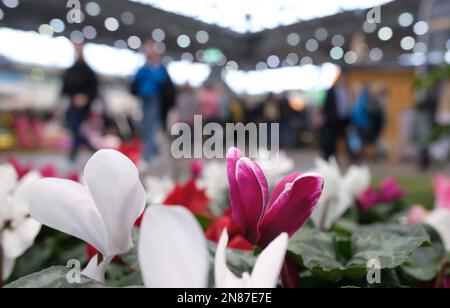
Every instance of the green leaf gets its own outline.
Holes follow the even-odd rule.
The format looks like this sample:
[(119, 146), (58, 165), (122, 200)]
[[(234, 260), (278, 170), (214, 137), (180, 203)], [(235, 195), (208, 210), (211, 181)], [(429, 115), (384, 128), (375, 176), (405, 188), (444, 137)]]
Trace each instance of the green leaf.
[(359, 269), (354, 274), (361, 277), (365, 275), (367, 262), (372, 259), (376, 259), (380, 261), (382, 269), (395, 269), (407, 261), (419, 247), (427, 246), (431, 246), (430, 237), (422, 226), (381, 225), (375, 225), (373, 226), (360, 228), (352, 237), (353, 249), (353, 256), (346, 265), (347, 268)]
[(81, 277), (81, 282), (78, 284), (70, 284), (67, 279), (67, 275), (71, 269), (60, 266), (57, 267), (52, 267), (43, 271), (26, 276), (6, 286), (5, 288), (106, 288), (106, 286), (95, 281), (85, 277)]
[(300, 274), (300, 288), (308, 289), (319, 288), (335, 288), (339, 286), (335, 284), (326, 279), (324, 279), (315, 274), (310, 271), (302, 271)]
[(373, 258), (380, 262), (382, 270), (395, 269), (405, 263), (418, 248), (430, 244), (430, 239), (424, 228), (420, 226), (378, 225), (360, 227), (356, 229), (352, 236), (347, 239), (334, 233), (326, 233), (315, 229), (303, 228), (290, 240), (288, 251), (298, 262), (316, 275), (333, 282), (338, 282), (345, 278), (353, 280), (361, 280), (367, 273), (367, 262)]
[(368, 224), (380, 222), (384, 222), (390, 219), (394, 214), (397, 210), (397, 208), (396, 204), (392, 203), (387, 203), (389, 204), (380, 204), (366, 212), (360, 214), (360, 222), (364, 224)]
[[(256, 262), (257, 256), (254, 255), (253, 252), (242, 251), (228, 248), (227, 251), (227, 263), (229, 268), (237, 277), (241, 277), (243, 273), (247, 272), (247, 274), (251, 272)], [(207, 241), (208, 249), (210, 257), (210, 270), (208, 282), (208, 287), (214, 287), (214, 261), (215, 255), (217, 248), (217, 244), (211, 241)]]
[(332, 231), (339, 235), (344, 236), (351, 236), (359, 227), (359, 225), (353, 220), (352, 220), (345, 218), (339, 218), (334, 224)]
[(113, 262), (109, 267), (107, 271), (107, 282), (109, 286), (116, 287), (123, 287), (134, 286), (138, 287), (144, 285), (143, 281), (139, 263), (138, 254), (138, 249), (140, 230), (137, 228), (133, 228), (132, 233), (133, 247), (127, 254), (119, 256), (123, 262), (118, 264)]
[(396, 270), (390, 269), (386, 269), (381, 271), (381, 283), (379, 284), (370, 284), (366, 282), (363, 287), (375, 289), (380, 288), (407, 288), (408, 286), (403, 285), (401, 282), (399, 275), (398, 275)]
[(111, 284), (112, 287), (125, 288), (142, 288), (144, 284), (140, 270), (135, 272), (132, 272), (121, 278), (117, 280)]
[[(244, 272), (251, 272), (256, 262), (257, 257), (251, 252), (244, 251), (232, 249), (227, 249), (227, 263), (231, 271), (240, 277)], [(210, 257), (213, 262), (215, 255), (217, 247), (216, 243), (208, 241), (208, 249), (210, 253)]]
[(195, 215), (196, 218), (199, 223), (204, 231), (206, 231), (210, 226), (213, 222), (213, 219), (202, 215)]
[(401, 268), (404, 274), (411, 279), (422, 282), (429, 282), (436, 278), (441, 268), (442, 261), (445, 259), (445, 249), (439, 236), (432, 228), (426, 227), (431, 239), (432, 247), (425, 247), (417, 249), (413, 255)]
[(120, 256), (123, 262), (130, 268), (136, 271), (140, 271), (138, 256), (139, 233), (140, 232), (138, 228), (133, 228), (132, 233), (133, 248), (126, 254)]
[(43, 227), (41, 232), (36, 242), (24, 255), (17, 259), (14, 272), (10, 279), (12, 281), (50, 267), (56, 264), (65, 264), (69, 260), (75, 259), (80, 261), (83, 265), (87, 263), (85, 244), (79, 240), (65, 234)]
[(328, 233), (322, 232), (317, 229), (309, 228), (303, 228), (293, 236), (289, 242), (288, 251), (292, 257), (319, 277), (325, 278), (331, 281), (336, 282), (342, 279), (345, 268), (343, 264), (338, 261), (335, 244), (336, 236), (334, 233)]

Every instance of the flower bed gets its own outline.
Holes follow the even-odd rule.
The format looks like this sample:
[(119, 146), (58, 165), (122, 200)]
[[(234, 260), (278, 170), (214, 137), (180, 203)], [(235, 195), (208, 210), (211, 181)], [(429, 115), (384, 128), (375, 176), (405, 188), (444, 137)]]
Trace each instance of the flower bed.
[[(237, 149), (230, 149), (226, 164), (193, 162), (191, 179), (185, 183), (175, 183), (169, 178), (147, 177), (145, 190), (136, 166), (125, 155), (113, 150), (100, 150), (89, 160), (81, 176), (68, 175), (69, 179), (58, 179), (57, 171), (48, 166), (37, 172), (14, 161), (0, 167), (0, 213), (2, 280), (8, 282), (7, 287), (127, 287), (132, 286), (194, 288), (216, 287), (220, 288), (329, 287), (448, 287), (450, 274), (450, 179), (440, 174), (422, 194), (429, 179), (412, 179), (388, 177), (374, 180), (368, 167), (354, 165), (344, 174), (334, 159), (329, 162), (317, 160), (315, 169), (284, 175), (246, 157)], [(282, 173), (290, 173), (293, 164), (282, 164), (290, 167)]]

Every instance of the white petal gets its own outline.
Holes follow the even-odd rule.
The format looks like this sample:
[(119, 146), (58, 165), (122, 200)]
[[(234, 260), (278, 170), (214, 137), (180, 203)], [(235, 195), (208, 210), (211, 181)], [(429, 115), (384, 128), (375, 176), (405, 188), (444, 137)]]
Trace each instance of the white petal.
[(18, 178), (18, 176), (13, 166), (8, 164), (4, 164), (6, 165), (0, 165), (0, 195), (3, 195), (10, 192), (14, 189), (17, 184)]
[(324, 188), (321, 196), (321, 200), (326, 201), (335, 199), (340, 190), (342, 180), (342, 176), (336, 160), (333, 158), (328, 162), (322, 159), (316, 159), (316, 168), (313, 172), (318, 174), (324, 178)]
[(206, 240), (199, 224), (191, 213), (184, 208), (180, 207), (151, 206), (146, 211), (141, 228), (139, 247), (139, 261), (144, 280), (145, 286), (151, 288), (205, 288), (207, 285), (208, 271), (209, 266)]
[(258, 258), (253, 270), (251, 277), (251, 284), (253, 288), (275, 288), (283, 265), (288, 244), (288, 235), (285, 233), (283, 233), (274, 240), (270, 245), (266, 247)]
[(278, 155), (273, 155), (266, 149), (260, 149), (258, 153), (258, 158), (256, 161), (263, 171), (266, 176), (269, 183), (269, 187), (274, 187), (287, 175), (295, 168), (295, 164), (294, 160), (289, 157), (286, 152), (279, 152)]
[(35, 220), (30, 218), (26, 218), (17, 226), (12, 229), (6, 229), (3, 233), (3, 243), (4, 255), (9, 258), (14, 259), (18, 258), (27, 250), (32, 246), (36, 238), (39, 233), (41, 228), (41, 224)]
[(83, 275), (89, 278), (97, 281), (101, 283), (105, 283), (105, 275), (106, 271), (112, 260), (112, 258), (108, 258), (103, 260), (99, 265), (98, 262), (98, 255), (95, 255), (89, 262), (87, 266), (82, 272)]
[(320, 228), (325, 218), (324, 216), (327, 209), (325, 201), (323, 198), (323, 196), (322, 195), (317, 204), (316, 207), (313, 212), (311, 216), (311, 219), (316, 227)]
[(0, 228), (4, 229), (3, 228), (3, 224), (7, 221), (14, 220), (14, 219), (16, 215), (14, 209), (14, 205), (13, 198), (11, 195), (5, 194), (7, 195), (0, 195)]
[(94, 154), (85, 167), (84, 173), (86, 184), (104, 222), (107, 232), (110, 252), (115, 255), (125, 254), (133, 247), (132, 240), (132, 229), (137, 219), (144, 211), (146, 200), (146, 196), (145, 191), (139, 179), (139, 174), (137, 168), (127, 157), (115, 150), (102, 150)]
[(336, 220), (342, 216), (352, 205), (351, 199), (343, 192), (337, 199), (328, 201), (328, 203), (324, 200), (320, 200), (315, 209), (311, 217), (312, 221), (314, 222), (315, 226), (324, 230), (330, 230)]
[(314, 171), (324, 178), (324, 187), (323, 192), (315, 209), (311, 217), (315, 225), (328, 231), (332, 226), (335, 220), (341, 217), (353, 204), (353, 199), (349, 190), (345, 189), (344, 180), (342, 176), (336, 159), (333, 158), (328, 162), (322, 159), (316, 159), (316, 165), (317, 169)]
[(371, 182), (371, 176), (370, 169), (366, 166), (351, 166), (348, 171), (343, 180), (343, 185), (345, 190), (349, 192), (350, 196), (353, 198), (357, 198), (370, 186)]
[(107, 245), (107, 233), (102, 219), (89, 193), (85, 187), (73, 181), (59, 179), (47, 178), (36, 183), (32, 191), (30, 201), (30, 212), (32, 217), (43, 224), (57, 230), (74, 236), (92, 245), (106, 257), (111, 256)]
[(35, 171), (31, 171), (24, 176), (20, 181), (17, 187), (14, 192), (13, 196), (14, 200), (14, 212), (20, 215), (29, 214), (29, 207), (30, 195), (34, 184), (42, 178), (42, 177), (39, 173)]
[(222, 233), (219, 243), (217, 247), (215, 258), (215, 271), (214, 269), (215, 277), (215, 288), (245, 288), (248, 279), (240, 279), (233, 274), (229, 269), (227, 265), (226, 254), (227, 249), (228, 241), (229, 240), (226, 228)]
[(146, 178), (145, 182), (147, 190), (147, 201), (150, 205), (154, 205), (163, 204), (169, 194), (175, 187), (175, 183), (168, 177), (161, 178), (161, 177), (150, 176)]
[(324, 220), (319, 223), (323, 223), (323, 225), (315, 225), (322, 228), (325, 230), (330, 230), (336, 220), (343, 216), (351, 206), (352, 206), (353, 202), (351, 198), (346, 191), (342, 190), (337, 196), (337, 198), (329, 203), (329, 206), (323, 206), (321, 210), (326, 211), (326, 213), (322, 212), (322, 216)]
[(447, 252), (450, 252), (450, 211), (446, 209), (434, 209), (425, 219), (424, 223), (432, 227), (440, 236), (445, 248)]
[(1, 266), (3, 266), (3, 278), (2, 276), (3, 281), (6, 281), (11, 275), (14, 269), (15, 263), (15, 259), (5, 258), (7, 257), (3, 258), (3, 265), (0, 265)]

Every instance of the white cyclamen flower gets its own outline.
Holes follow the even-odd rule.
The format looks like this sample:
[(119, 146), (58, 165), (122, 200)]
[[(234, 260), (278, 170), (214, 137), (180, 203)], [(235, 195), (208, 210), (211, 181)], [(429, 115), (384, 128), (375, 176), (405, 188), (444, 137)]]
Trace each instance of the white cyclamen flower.
[(84, 170), (84, 179), (86, 184), (82, 185), (72, 181), (60, 179), (44, 179), (37, 183), (33, 190), (30, 207), (32, 217), (50, 227), (78, 238), (90, 244), (98, 250), (101, 256), (97, 255), (90, 260), (89, 264), (82, 274), (103, 283), (106, 269), (114, 256), (125, 254), (133, 247), (132, 238), (132, 229), (135, 222), (144, 210), (146, 201), (146, 193), (139, 179), (139, 174), (135, 165), (125, 156), (114, 150), (100, 150), (87, 163)]
[(227, 174), (226, 171), (226, 164), (215, 161), (212, 161), (205, 164), (202, 173), (201, 179), (208, 195), (208, 196), (213, 197), (216, 195), (226, 193), (228, 189), (228, 183), (226, 179)]
[(208, 197), (211, 201), (210, 208), (215, 214), (220, 215), (228, 205), (227, 201), (228, 195), (228, 190), (227, 171), (226, 164), (216, 161), (212, 161), (205, 164), (201, 176), (197, 181), (199, 188), (204, 189)]
[(262, 251), (257, 260), (251, 274), (247, 273), (244, 273), (241, 278), (236, 277), (228, 268), (226, 260), (226, 250), (228, 243), (228, 235), (225, 229), (220, 239), (215, 258), (215, 283), (217, 288), (275, 288), (283, 265), (288, 244), (288, 233), (283, 233), (279, 236)]
[[(139, 247), (139, 260), (141, 269), (146, 287), (155, 288), (207, 288), (209, 261), (206, 240), (200, 225), (192, 214), (183, 207), (152, 206), (148, 208), (142, 222)], [(256, 288), (275, 287), (281, 270), (287, 248), (288, 238), (287, 234), (282, 234), (275, 240), (262, 252), (257, 261), (251, 276), (246, 273), (241, 280), (229, 271), (226, 264), (226, 249), (228, 242), (228, 237), (225, 230), (218, 246), (215, 259), (215, 280), (217, 288)]]
[(175, 184), (169, 177), (165, 177), (161, 178), (152, 176), (148, 176), (145, 180), (145, 183), (147, 195), (147, 201), (149, 205), (162, 204), (165, 200), (169, 194), (174, 188)]
[(439, 234), (442, 241), (447, 252), (450, 252), (450, 211), (444, 207), (440, 209), (435, 209), (424, 219), (424, 223), (430, 226)]
[(324, 179), (324, 189), (320, 199), (312, 215), (312, 219), (316, 226), (328, 231), (332, 226), (335, 220), (341, 217), (352, 205), (358, 196), (362, 194), (370, 185), (371, 181), (370, 169), (366, 166), (354, 166), (350, 167), (345, 177), (341, 172), (335, 157), (328, 162), (322, 159), (316, 160), (316, 168), (314, 172), (320, 174)]
[(271, 155), (271, 152), (266, 149), (260, 149), (258, 152), (258, 158), (256, 161), (263, 171), (267, 178), (268, 183), (270, 187), (276, 186), (285, 176), (289, 174), (293, 171), (295, 167), (295, 163), (293, 159), (288, 156), (286, 152), (281, 151), (275, 155)]
[(141, 227), (139, 247), (139, 260), (145, 286), (149, 288), (205, 288), (207, 285), (207, 278), (209, 265), (208, 254), (205, 237), (199, 224), (192, 214), (186, 209), (182, 207), (150, 206), (146, 211)]
[(12, 165), (2, 165), (0, 168), (0, 242), (3, 258), (2, 271), (3, 275), (0, 279), (4, 281), (8, 279), (11, 274), (15, 264), (15, 260), (22, 255), (32, 246), (41, 228), (41, 224), (30, 217), (28, 204), (29, 200), (30, 190), (33, 184), (41, 178), (40, 174), (36, 172), (30, 172), (19, 181), (18, 176)]

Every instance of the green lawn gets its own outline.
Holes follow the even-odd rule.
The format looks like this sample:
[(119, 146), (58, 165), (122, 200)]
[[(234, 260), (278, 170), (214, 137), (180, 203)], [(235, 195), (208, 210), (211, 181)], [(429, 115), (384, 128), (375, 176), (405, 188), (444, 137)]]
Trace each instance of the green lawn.
[[(425, 175), (417, 176), (409, 176), (401, 175), (395, 177), (402, 186), (407, 192), (405, 200), (408, 204), (413, 205), (421, 204), (431, 209), (434, 204), (434, 196), (432, 184), (433, 179), (429, 176)], [(382, 181), (384, 177), (376, 177), (374, 183), (377, 185)]]

